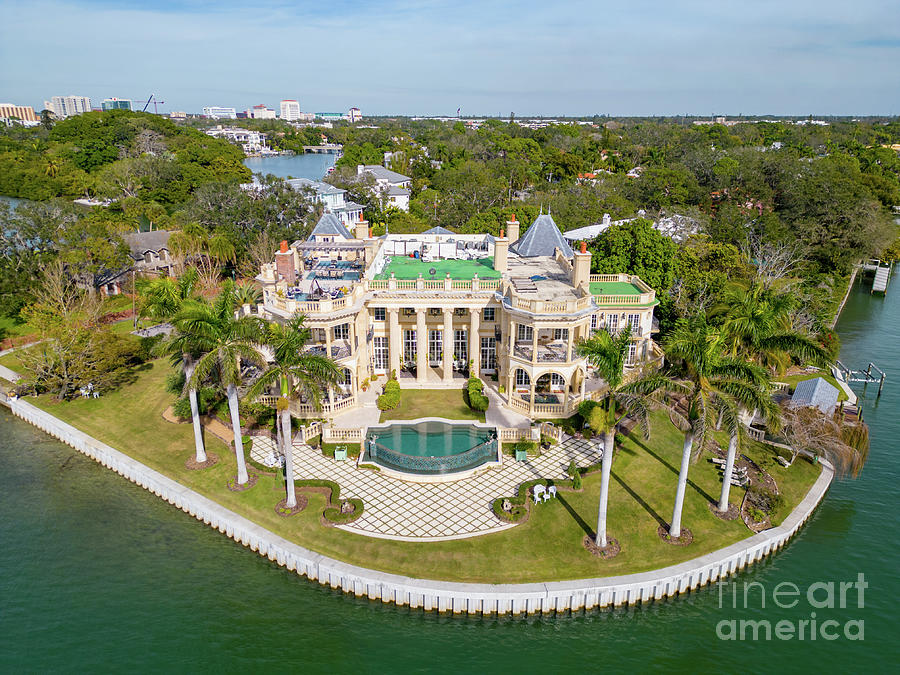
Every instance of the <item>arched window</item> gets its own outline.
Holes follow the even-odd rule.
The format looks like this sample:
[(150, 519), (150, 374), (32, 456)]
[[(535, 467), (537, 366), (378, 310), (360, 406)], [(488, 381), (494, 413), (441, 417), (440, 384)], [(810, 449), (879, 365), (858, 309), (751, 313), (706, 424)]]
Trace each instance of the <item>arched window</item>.
[(517, 369), (515, 375), (516, 387), (530, 387), (530, 378), (527, 372), (521, 369)]

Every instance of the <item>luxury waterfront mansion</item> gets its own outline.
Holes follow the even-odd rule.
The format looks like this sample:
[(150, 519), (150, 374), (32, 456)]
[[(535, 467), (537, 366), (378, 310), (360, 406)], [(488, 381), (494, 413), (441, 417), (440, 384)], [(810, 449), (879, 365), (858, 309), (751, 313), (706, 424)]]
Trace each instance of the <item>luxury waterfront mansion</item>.
[(264, 264), (257, 279), (263, 286), (263, 302), (258, 311), (269, 319), (284, 320), (302, 313), (312, 333), (311, 349), (330, 356), (345, 369), (342, 385), (329, 391), (320, 410), (302, 400), (291, 405), (297, 417), (325, 417), (362, 405), (360, 389), (383, 374), (396, 373), (402, 388), (461, 388), (467, 373), (481, 377), (513, 411), (535, 418), (567, 417), (599, 382), (590, 376), (587, 362), (576, 354), (576, 344), (599, 328), (615, 331), (629, 323), (634, 338), (627, 357), (630, 365), (660, 355), (651, 338), (656, 293), (635, 275), (590, 275), (591, 254), (582, 243), (574, 252), (550, 216), (541, 214), (520, 238), (520, 223), (513, 218), (499, 236), (454, 233), (438, 227), (421, 234), (390, 234), (374, 238), (365, 220), (352, 223), (352, 232), (332, 213), (324, 214), (306, 241), (283, 242), (272, 263)]

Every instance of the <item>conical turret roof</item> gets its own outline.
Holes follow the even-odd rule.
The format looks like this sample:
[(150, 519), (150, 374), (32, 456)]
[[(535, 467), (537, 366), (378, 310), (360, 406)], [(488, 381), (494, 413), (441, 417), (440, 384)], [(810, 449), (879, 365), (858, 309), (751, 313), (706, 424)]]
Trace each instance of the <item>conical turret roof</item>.
[(572, 257), (574, 253), (570, 246), (549, 214), (540, 214), (522, 237), (510, 247), (511, 251), (523, 257), (553, 256), (556, 248), (560, 249), (566, 257)]

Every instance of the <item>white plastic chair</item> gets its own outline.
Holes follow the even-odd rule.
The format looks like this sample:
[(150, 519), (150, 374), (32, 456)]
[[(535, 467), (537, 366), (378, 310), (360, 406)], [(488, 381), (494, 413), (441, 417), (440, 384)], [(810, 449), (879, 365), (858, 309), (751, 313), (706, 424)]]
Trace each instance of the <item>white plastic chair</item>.
[(551, 486), (547, 489), (547, 493), (548, 497), (546, 498), (556, 498), (557, 496), (557, 490), (556, 486)]
[(541, 499), (545, 493), (545, 486), (541, 484), (536, 484), (533, 488), (533, 495), (535, 504), (541, 503)]

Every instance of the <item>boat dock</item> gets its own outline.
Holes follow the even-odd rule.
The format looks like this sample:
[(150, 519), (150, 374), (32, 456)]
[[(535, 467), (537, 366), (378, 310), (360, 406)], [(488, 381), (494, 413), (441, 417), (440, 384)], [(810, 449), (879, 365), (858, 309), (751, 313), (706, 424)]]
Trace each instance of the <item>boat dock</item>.
[(870, 361), (866, 370), (853, 370), (847, 367), (839, 360), (837, 360), (833, 369), (833, 374), (840, 384), (842, 381), (847, 383), (860, 382), (866, 385), (870, 383), (878, 383), (879, 387), (877, 397), (881, 395), (886, 377), (886, 373)]
[(873, 284), (871, 291), (873, 293), (878, 292), (886, 294), (888, 283), (892, 274), (892, 262), (875, 259), (870, 259), (861, 265), (862, 269), (866, 272), (874, 272)]

